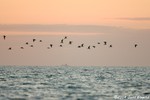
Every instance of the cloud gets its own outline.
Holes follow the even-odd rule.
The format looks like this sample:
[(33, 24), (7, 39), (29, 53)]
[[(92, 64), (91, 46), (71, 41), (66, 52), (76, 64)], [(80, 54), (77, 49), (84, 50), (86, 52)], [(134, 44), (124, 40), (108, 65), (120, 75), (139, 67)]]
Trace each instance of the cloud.
[(142, 32), (140, 33), (145, 32), (150, 32), (150, 30), (149, 29), (145, 30), (139, 30), (127, 28), (119, 27), (111, 26), (95, 25), (72, 25), (56, 24), (47, 25), (33, 24), (15, 24), (17, 25), (11, 24), (13, 25), (0, 25), (0, 31), (11, 31), (26, 32), (65, 32), (80, 33), (121, 33), (119, 34), (124, 33), (137, 33)]
[(76, 32), (89, 33), (94, 32), (92, 33), (107, 32), (111, 30), (118, 30), (119, 28), (120, 27), (107, 26), (91, 25), (66, 25), (62, 24), (48, 25), (44, 25), (34, 24), (30, 25), (32, 24), (28, 25), (21, 24), (19, 25), (0, 25), (0, 30), (3, 31), (18, 31), (33, 32)]
[(150, 17), (143, 17), (131, 18), (125, 17), (127, 18), (117, 18), (115, 19), (124, 20), (132, 20), (135, 21), (133, 20), (138, 21), (136, 20), (141, 21), (150, 21)]

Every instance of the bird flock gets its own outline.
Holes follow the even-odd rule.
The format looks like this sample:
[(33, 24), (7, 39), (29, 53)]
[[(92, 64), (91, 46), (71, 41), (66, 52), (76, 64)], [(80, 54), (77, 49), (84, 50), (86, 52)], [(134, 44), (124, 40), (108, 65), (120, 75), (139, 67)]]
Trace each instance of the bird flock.
[[(80, 43), (82, 44), (75, 46), (78, 48), (83, 48), (84, 47), (89, 50), (93, 48), (94, 50), (96, 47), (96, 45), (87, 45), (86, 47), (84, 43)], [(35, 42), (43, 42), (43, 40), (38, 40), (34, 38), (33, 37), (32, 41), (33, 42), (31, 43), (27, 42), (25, 44), (30, 46), (31, 48), (35, 47), (33, 46), (35, 45), (31, 44)], [(108, 42), (107, 41), (103, 41), (102, 44), (101, 42), (97, 42), (97, 45), (101, 45), (100, 44), (104, 45), (105, 47), (107, 44), (109, 48), (112, 48), (114, 46), (112, 44), (108, 44)], [(64, 36), (60, 41), (59, 47), (61, 47), (62, 48), (64, 43), (68, 38), (68, 36)], [(47, 48), (48, 49), (49, 49), (53, 48), (54, 44), (51, 44), (51, 42)], [(73, 41), (69, 41), (68, 44), (68, 45), (72, 45), (74, 42)], [(5, 41), (7, 36), (5, 34), (4, 36), (3, 34), (3, 38)], [(12, 47), (8, 47), (8, 50), (12, 50), (14, 48)], [(138, 45), (139, 44), (134, 44), (135, 49)], [(24, 49), (23, 45), (22, 47), (21, 45), (20, 49)]]

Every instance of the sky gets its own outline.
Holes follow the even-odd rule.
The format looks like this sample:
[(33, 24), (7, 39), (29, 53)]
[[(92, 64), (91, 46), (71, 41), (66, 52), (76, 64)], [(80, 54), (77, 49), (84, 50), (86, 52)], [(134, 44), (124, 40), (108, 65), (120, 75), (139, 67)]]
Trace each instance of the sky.
[[(150, 53), (148, 52), (150, 49), (149, 45), (150, 41), (149, 39), (150, 35), (150, 0), (0, 0), (0, 42), (0, 48), (1, 50), (0, 55), (3, 55), (0, 59), (0, 65), (61, 65), (65, 64), (72, 65), (81, 65), (90, 66), (92, 65), (101, 66), (149, 66)], [(68, 37), (68, 41), (70, 39), (74, 40), (74, 44), (72, 46), (68, 46), (66, 42), (64, 49), (60, 49), (59, 47), (53, 48), (50, 53), (45, 49), (49, 43), (53, 42), (54, 44), (58, 46), (61, 39), (67, 35)], [(32, 49), (26, 47), (23, 52), (19, 50), (19, 46), (22, 46), (24, 42), (29, 41), (32, 43), (32, 38), (44, 39), (43, 45), (39, 45), (39, 47)], [(86, 44), (85, 48), (80, 50), (76, 48), (79, 44), (84, 42)], [(96, 45), (98, 48), (90, 50), (90, 52), (86, 49), (88, 45)], [(10, 46), (18, 49), (13, 50), (11, 52), (7, 50)], [(103, 41), (108, 41), (108, 45), (107, 47), (103, 45)], [(3, 35), (7, 35), (7, 40), (3, 40)], [(138, 48), (134, 48), (134, 43), (138, 43)], [(99, 40), (101, 43), (100, 47), (96, 44)], [(111, 43), (114, 48), (107, 48)]]

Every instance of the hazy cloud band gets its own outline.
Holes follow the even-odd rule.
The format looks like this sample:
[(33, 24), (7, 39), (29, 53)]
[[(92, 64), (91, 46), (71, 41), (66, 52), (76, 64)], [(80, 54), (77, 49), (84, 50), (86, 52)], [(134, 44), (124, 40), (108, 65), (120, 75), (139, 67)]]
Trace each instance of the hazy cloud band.
[(150, 21), (150, 17), (141, 17), (137, 18), (117, 18), (115, 19), (124, 20), (130, 20), (137, 21), (135, 20), (140, 21)]
[(23, 25), (25, 24), (18, 24), (16, 25), (0, 25), (0, 31), (12, 31), (27, 32), (66, 32), (81, 33), (134, 33), (138, 32), (136, 33), (142, 32), (140, 33), (145, 32), (150, 32), (150, 30), (148, 29), (142, 30), (138, 30), (126, 28), (120, 27), (110, 26), (94, 25), (65, 25), (61, 24), (51, 25), (46, 25), (32, 24), (28, 25), (30, 24)]

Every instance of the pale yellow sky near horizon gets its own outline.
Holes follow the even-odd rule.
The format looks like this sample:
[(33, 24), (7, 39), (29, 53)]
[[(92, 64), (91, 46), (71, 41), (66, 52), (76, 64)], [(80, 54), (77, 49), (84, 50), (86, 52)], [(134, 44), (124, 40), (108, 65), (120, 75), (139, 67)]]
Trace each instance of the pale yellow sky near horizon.
[(150, 18), (150, 8), (149, 3), (150, 5), (150, 0), (98, 0), (0, 0), (0, 24), (68, 24), (87, 25), (85, 24), (92, 25), (104, 25), (121, 26), (137, 28), (149, 28), (150, 26), (150, 19), (148, 20), (122, 20), (117, 18)]

